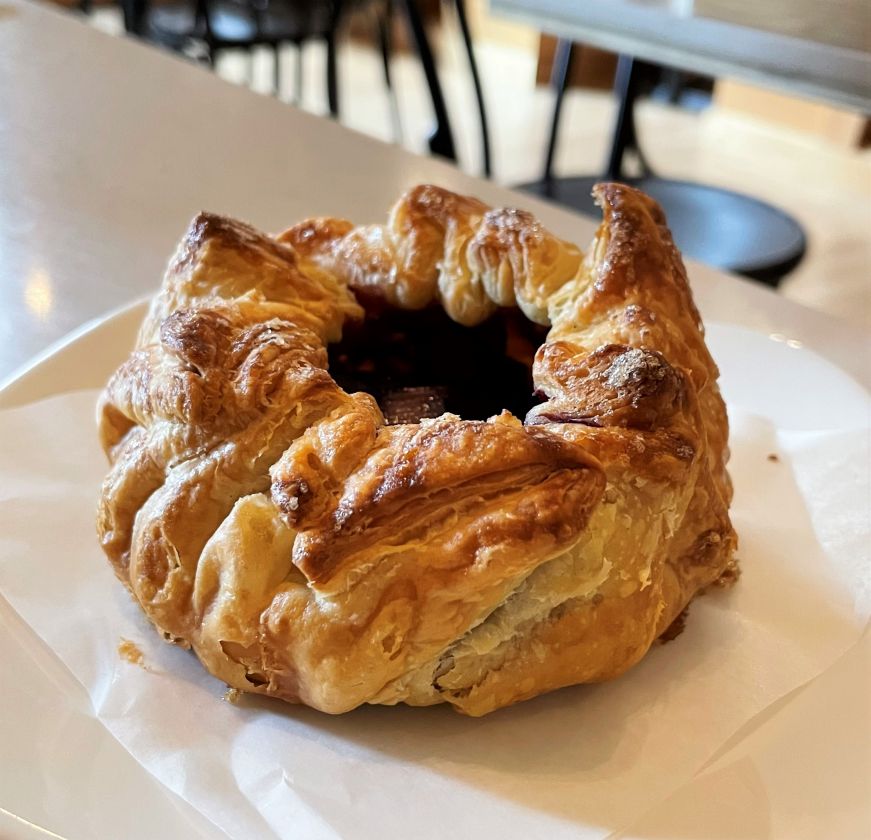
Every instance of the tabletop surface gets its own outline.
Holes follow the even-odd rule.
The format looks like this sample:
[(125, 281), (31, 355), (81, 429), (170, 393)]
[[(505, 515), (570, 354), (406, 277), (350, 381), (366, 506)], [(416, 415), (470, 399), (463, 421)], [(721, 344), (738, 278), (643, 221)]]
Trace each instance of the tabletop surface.
[[(592, 220), (469, 176), (438, 160), (422, 158), (351, 132), (334, 123), (225, 82), (205, 70), (130, 40), (109, 37), (62, 13), (19, 0), (0, 0), (0, 213), (0, 381), (68, 331), (157, 287), (167, 260), (190, 219), (201, 209), (230, 214), (273, 232), (312, 215), (340, 215), (359, 222), (381, 221), (394, 200), (407, 186), (429, 181), (477, 195), (494, 204), (520, 204), (534, 211), (560, 236), (584, 244), (595, 230)], [(707, 318), (739, 324), (767, 333), (778, 332), (813, 347), (866, 383), (869, 367), (856, 351), (861, 331), (790, 302), (761, 287), (693, 263), (689, 270), (700, 309)]]
[(492, 12), (520, 18), (539, 29), (594, 46), (689, 71), (753, 82), (801, 95), (809, 96), (859, 111), (871, 112), (871, 14), (866, 0), (773, 0), (753, 4), (742, 0), (491, 0)]
[[(276, 101), (227, 84), (206, 71), (130, 41), (107, 37), (69, 16), (19, 0), (0, 0), (0, 255), (0, 380), (6, 379), (67, 332), (157, 287), (165, 263), (189, 219), (202, 208), (235, 214), (273, 231), (308, 215), (337, 214), (361, 221), (379, 220), (404, 187), (427, 180), (501, 204), (521, 204), (533, 210), (560, 235), (584, 243), (593, 233), (592, 221), (467, 176), (447, 164), (415, 156), (371, 140)], [(869, 378), (865, 338), (861, 330), (798, 306), (748, 282), (693, 263), (688, 269), (703, 317), (799, 340), (866, 382)], [(63, 711), (48, 661), (38, 668), (17, 653), (16, 636), (27, 629), (5, 619), (0, 622), (0, 651), (22, 685), (42, 686), (37, 695)], [(37, 818), (50, 806), (24, 781), (15, 792), (5, 791), (1, 805)], [(185, 809), (155, 782), (153, 790), (137, 792), (137, 803), (156, 820), (161, 806), (172, 816)], [(806, 728), (801, 718), (778, 737), (794, 751)], [(23, 733), (11, 759), (25, 761), (31, 742)], [(26, 836), (12, 832), (0, 809), (4, 836)], [(792, 785), (790, 796), (801, 798), (803, 787)], [(67, 808), (61, 791), (55, 807)]]

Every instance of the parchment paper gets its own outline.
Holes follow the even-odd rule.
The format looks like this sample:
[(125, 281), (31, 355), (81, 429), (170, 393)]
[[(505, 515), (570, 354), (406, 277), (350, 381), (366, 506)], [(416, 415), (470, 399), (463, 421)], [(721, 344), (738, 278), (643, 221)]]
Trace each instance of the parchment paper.
[[(94, 392), (79, 392), (0, 413), (0, 593), (49, 646), (89, 692), (96, 716), (143, 766), (232, 837), (331, 838), (601, 838), (629, 824), (687, 782), (732, 734), (780, 697), (819, 674), (855, 643), (868, 619), (869, 454), (867, 430), (819, 433), (779, 432), (764, 419), (732, 411), (732, 473), (736, 490), (733, 514), (741, 545), (742, 578), (734, 589), (696, 599), (685, 632), (674, 642), (655, 648), (637, 668), (610, 684), (566, 689), (478, 719), (463, 718), (446, 708), (366, 707), (338, 718), (260, 698), (245, 698), (236, 706), (222, 699), (225, 687), (205, 673), (193, 655), (162, 643), (111, 572), (95, 541), (95, 500), (106, 465), (95, 439)], [(116, 652), (121, 637), (134, 641), (144, 653), (144, 668), (126, 661)]]

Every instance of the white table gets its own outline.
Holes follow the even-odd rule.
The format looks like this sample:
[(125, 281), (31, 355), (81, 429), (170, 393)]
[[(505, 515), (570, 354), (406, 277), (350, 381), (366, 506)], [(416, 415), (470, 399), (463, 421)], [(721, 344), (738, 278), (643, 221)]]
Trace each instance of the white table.
[[(341, 214), (360, 221), (380, 220), (401, 189), (420, 181), (434, 181), (499, 204), (521, 204), (536, 211), (560, 235), (584, 243), (594, 231), (589, 220), (467, 176), (442, 162), (416, 157), (222, 81), (205, 71), (130, 41), (110, 38), (63, 14), (17, 0), (0, 1), (0, 375), (8, 380), (65, 333), (113, 308), (155, 289), (167, 258), (190, 217), (201, 208), (234, 214), (272, 231), (312, 214)], [(867, 343), (859, 330), (795, 305), (747, 282), (693, 264), (689, 271), (704, 316), (803, 341), (863, 381), (869, 382)], [(21, 767), (20, 781), (0, 793), (0, 835), (25, 836), (3, 808), (52, 825), (60, 814), (78, 807), (90, 784), (70, 758), (67, 790), (44, 790), (26, 772), (35, 741), (45, 747), (44, 733), (16, 732), (14, 720), (0, 721), (0, 761)], [(19, 703), (42, 703), (49, 729), (65, 708), (57, 697), (71, 678), (48, 651), (40, 663), (21, 656), (15, 640), (28, 629), (12, 620), (0, 621), (0, 654), (4, 684), (12, 672)], [(803, 730), (800, 713), (792, 720), (779, 716), (760, 728), (761, 737), (837, 765), (837, 750), (853, 736), (849, 727), (835, 725), (823, 745)], [(208, 827), (155, 781), (132, 801), (144, 836), (158, 836), (160, 821), (181, 814), (197, 823), (190, 836), (214, 836)], [(788, 781), (767, 783), (776, 808), (800, 798), (803, 790)], [(838, 678), (811, 684), (817, 693), (838, 692), (860, 669), (847, 662)], [(838, 809), (837, 792), (828, 791), (815, 807)], [(735, 808), (751, 807), (738, 789), (730, 793)], [(103, 796), (115, 796), (115, 780), (107, 779)], [(825, 702), (803, 693), (791, 702)], [(113, 742), (99, 747), (108, 753), (122, 749)], [(99, 767), (102, 752), (89, 766)]]
[(608, 50), (687, 71), (747, 81), (822, 100), (861, 112), (871, 112), (871, 31), (866, 0), (771, 0), (755, 3), (744, 0), (491, 0), (492, 12), (509, 16), (552, 34)]
[[(562, 236), (584, 244), (594, 231), (591, 220), (470, 177), (439, 161), (413, 156), (267, 98), (227, 84), (205, 71), (130, 41), (110, 38), (63, 14), (16, 0), (0, 0), (0, 235), (0, 380), (80, 324), (155, 288), (166, 261), (188, 220), (201, 208), (236, 215), (268, 230), (279, 230), (304, 217), (319, 214), (343, 215), (361, 222), (381, 220), (399, 193), (410, 184), (430, 180), (496, 203), (523, 203)], [(708, 318), (734, 322), (766, 332), (778, 332), (808, 343), (865, 382), (870, 380), (867, 360), (855, 351), (861, 332), (778, 297), (757, 286), (693, 264), (690, 271), (700, 308)]]

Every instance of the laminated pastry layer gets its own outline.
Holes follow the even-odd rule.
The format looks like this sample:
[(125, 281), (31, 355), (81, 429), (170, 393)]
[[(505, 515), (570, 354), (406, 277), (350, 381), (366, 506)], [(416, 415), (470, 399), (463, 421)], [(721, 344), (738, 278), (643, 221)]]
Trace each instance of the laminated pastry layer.
[(292, 245), (307, 260), (338, 276), (364, 298), (373, 298), (403, 309), (420, 309), (437, 300), (452, 319), (468, 327), (480, 323), (500, 307), (518, 306), (530, 320), (546, 325), (548, 297), (574, 276), (583, 256), (577, 247), (549, 233), (530, 213), (512, 208), (491, 209), (477, 200), (428, 184), (409, 189), (394, 205), (387, 224), (356, 227), (342, 219), (322, 218), (305, 221), (283, 232), (278, 240)]
[[(735, 579), (734, 536), (728, 516), (727, 420), (683, 265), (656, 202), (625, 186), (597, 186), (604, 220), (586, 257), (521, 210), (489, 208), (476, 200), (424, 185), (399, 198), (386, 225), (357, 227), (341, 219), (309, 219), (274, 238), (222, 217), (200, 215), (183, 240), (141, 329), (137, 348), (109, 382), (99, 407), (100, 437), (112, 465), (101, 496), (97, 530), (115, 571), (165, 637), (192, 647), (209, 671), (235, 688), (304, 703), (335, 714), (365, 703), (448, 704), (475, 716), (562, 686), (614, 678), (639, 660), (699, 590)], [(330, 374), (326, 344), (339, 340), (345, 327), (386, 309), (418, 309), (437, 304), (460, 324), (478, 324), (506, 306), (550, 329), (531, 372), (539, 401), (523, 419), (504, 411), (484, 421), (450, 415), (389, 425), (372, 395), (343, 391)]]
[[(605, 482), (597, 462), (549, 433), (497, 419), (492, 422), (464, 421), (448, 416), (413, 426), (371, 427), (347, 435), (348, 416), (339, 414), (314, 426), (294, 443), (273, 470), (271, 494), (241, 500), (203, 553), (193, 601), (202, 629), (193, 645), (202, 659), (230, 685), (263, 680), (257, 689), (337, 713), (371, 700), (390, 683), (432, 659), (498, 608), (525, 577), (576, 542), (602, 493)], [(236, 597), (241, 581), (230, 571), (264, 534), (270, 534), (268, 552), (258, 551), (262, 568), (274, 568), (269, 578), (277, 590), (265, 585), (243, 603)], [(263, 529), (252, 526), (252, 516), (270, 524)]]

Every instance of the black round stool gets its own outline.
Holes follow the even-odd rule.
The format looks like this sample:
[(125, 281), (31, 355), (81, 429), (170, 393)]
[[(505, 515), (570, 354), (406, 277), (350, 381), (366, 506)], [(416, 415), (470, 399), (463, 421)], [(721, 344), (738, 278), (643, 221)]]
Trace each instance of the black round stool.
[[(599, 181), (618, 181), (638, 187), (658, 201), (664, 209), (676, 243), (683, 253), (701, 262), (757, 280), (773, 287), (802, 260), (807, 246), (806, 236), (797, 221), (782, 211), (757, 199), (724, 189), (687, 181), (667, 179), (654, 175), (639, 145), (634, 118), (634, 104), (660, 69), (627, 56), (620, 56), (615, 79), (615, 91), (619, 104), (609, 156), (603, 175), (560, 178), (553, 176), (553, 164), (563, 97), (576, 48), (570, 41), (559, 40), (554, 66), (553, 82), (557, 90), (543, 179), (518, 188), (599, 218), (600, 213), (593, 203), (591, 188)], [(636, 158), (638, 176), (628, 176), (623, 166), (627, 152)]]
[[(683, 254), (699, 261), (776, 287), (782, 278), (798, 265), (806, 250), (806, 237), (800, 225), (786, 213), (757, 199), (713, 186), (647, 176), (620, 180), (644, 191), (662, 205), (676, 244)], [(592, 198), (591, 189), (602, 177), (584, 176), (552, 179), (522, 186), (523, 190), (549, 199), (597, 218), (601, 215)]]

